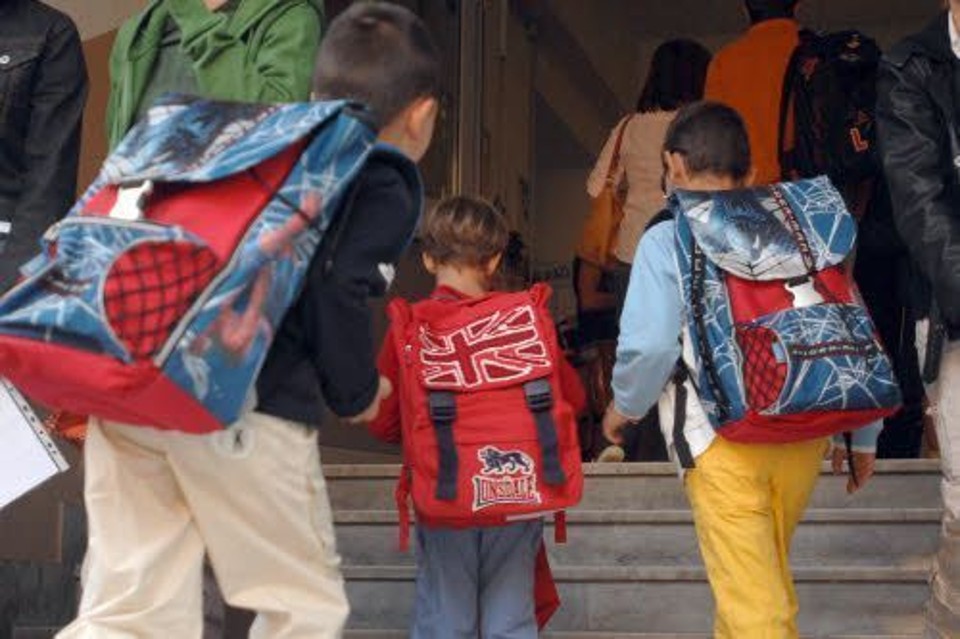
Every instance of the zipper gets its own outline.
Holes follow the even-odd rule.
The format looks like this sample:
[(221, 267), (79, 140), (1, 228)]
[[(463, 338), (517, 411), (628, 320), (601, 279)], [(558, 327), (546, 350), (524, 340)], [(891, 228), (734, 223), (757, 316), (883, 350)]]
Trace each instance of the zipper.
[(139, 230), (152, 231), (174, 228), (168, 225), (156, 222), (128, 220), (103, 216), (77, 216), (61, 220), (49, 228), (43, 237), (44, 240), (54, 242), (59, 236), (60, 232), (64, 226), (75, 225), (116, 226)]

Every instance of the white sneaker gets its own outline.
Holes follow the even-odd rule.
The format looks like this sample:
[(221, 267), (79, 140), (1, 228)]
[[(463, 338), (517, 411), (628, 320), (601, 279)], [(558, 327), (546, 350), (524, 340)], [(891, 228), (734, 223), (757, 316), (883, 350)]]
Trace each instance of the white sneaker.
[(599, 463), (619, 463), (624, 461), (625, 457), (625, 451), (620, 445), (610, 445), (600, 452), (596, 460)]

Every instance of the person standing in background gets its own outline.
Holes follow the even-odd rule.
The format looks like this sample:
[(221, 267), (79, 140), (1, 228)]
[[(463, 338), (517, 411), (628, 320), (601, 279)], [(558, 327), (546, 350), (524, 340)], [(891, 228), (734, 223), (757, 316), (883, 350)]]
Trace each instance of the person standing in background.
[[(598, 351), (592, 365), (603, 369), (589, 375), (590, 386), (603, 385), (605, 389), (591, 389), (592, 409), (599, 420), (610, 400), (609, 383), (613, 362), (618, 321), (629, 276), (629, 268), (644, 230), (652, 218), (664, 208), (661, 149), (667, 129), (681, 107), (702, 99), (711, 54), (705, 47), (692, 40), (676, 39), (661, 43), (654, 53), (644, 86), (638, 99), (635, 112), (624, 117), (612, 130), (587, 181), (587, 193), (594, 198), (598, 197), (609, 179), (623, 191), (623, 216), (612, 251), (620, 265), (611, 272), (578, 257), (574, 263), (581, 343)], [(650, 461), (667, 459), (664, 445), (654, 422), (653, 427), (628, 429), (624, 448), (612, 445), (600, 452), (599, 461)]]
[(124, 24), (118, 34), (110, 59), (111, 92), (108, 106), (107, 127), (109, 144), (112, 149), (158, 97), (167, 92), (195, 94), (206, 98), (250, 102), (290, 102), (306, 100), (309, 96), (315, 54), (319, 43), (324, 15), (322, 0), (154, 0), (144, 11)]
[(647, 224), (664, 206), (664, 195), (661, 182), (662, 174), (661, 148), (667, 129), (680, 107), (703, 99), (706, 75), (712, 56), (706, 48), (693, 40), (675, 39), (663, 43), (655, 50), (643, 89), (638, 99), (635, 112), (624, 117), (611, 132), (587, 181), (587, 193), (595, 198), (604, 186), (621, 128), (623, 133), (618, 172), (613, 177), (616, 183), (623, 181), (625, 189), (624, 215), (614, 248), (615, 256), (624, 264), (632, 264), (639, 240)]
[(880, 148), (893, 205), (893, 215), (897, 228), (923, 275), (913, 288), (926, 291), (914, 302), (923, 319), (917, 324), (921, 362), (941, 450), (943, 518), (939, 551), (934, 562), (931, 599), (927, 607), (925, 637), (943, 638), (960, 636), (960, 175), (960, 112), (955, 90), (960, 80), (960, 0), (950, 0), (947, 11), (942, 12), (925, 30), (897, 44), (883, 59), (879, 73), (877, 119)]
[(80, 39), (75, 25), (68, 16), (36, 0), (0, 0), (0, 293), (16, 283), (20, 266), (39, 251), (38, 241), (48, 227), (67, 213), (75, 197), (82, 117), (87, 95), (87, 75)]
[(757, 185), (771, 184), (780, 180), (782, 174), (779, 156), (779, 128), (784, 79), (790, 59), (799, 43), (800, 26), (795, 17), (799, 0), (745, 0), (744, 4), (752, 26), (742, 37), (719, 51), (711, 62), (707, 77), (705, 93), (706, 99), (726, 104), (734, 108), (745, 121), (749, 135)]

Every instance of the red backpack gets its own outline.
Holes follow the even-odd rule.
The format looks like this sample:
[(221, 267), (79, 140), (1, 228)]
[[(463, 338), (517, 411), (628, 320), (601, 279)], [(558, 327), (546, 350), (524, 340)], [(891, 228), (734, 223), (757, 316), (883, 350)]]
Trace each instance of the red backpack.
[(400, 369), (401, 412), (404, 466), (397, 493), (401, 522), (401, 546), (407, 546), (410, 495), (418, 518), (430, 524), (456, 527), (493, 526), (552, 512), (559, 513), (581, 501), (583, 481), (574, 410), (561, 393), (559, 362), (562, 354), (547, 305), (551, 292), (547, 285), (538, 285), (526, 292), (493, 294), (464, 300), (431, 299), (412, 305), (397, 299), (388, 307)]

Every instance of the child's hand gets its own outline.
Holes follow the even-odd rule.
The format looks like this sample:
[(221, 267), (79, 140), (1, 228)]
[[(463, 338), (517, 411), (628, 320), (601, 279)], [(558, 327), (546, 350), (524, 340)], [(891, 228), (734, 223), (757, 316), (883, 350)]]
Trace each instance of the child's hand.
[(612, 443), (619, 445), (623, 443), (623, 430), (630, 421), (630, 419), (618, 412), (612, 402), (606, 409), (603, 419), (602, 428), (604, 436)]
[[(875, 470), (876, 454), (853, 451), (852, 456), (853, 464), (847, 484), (847, 493), (852, 494), (863, 488), (873, 475)], [(832, 468), (835, 475), (842, 474), (847, 457), (847, 452), (843, 446), (834, 446), (832, 453)]]
[(393, 391), (392, 383), (385, 377), (381, 376), (379, 379), (379, 385), (377, 393), (370, 405), (361, 413), (355, 416), (347, 418), (347, 421), (352, 424), (358, 424), (369, 423), (376, 419), (379, 414), (381, 402), (389, 397)]

